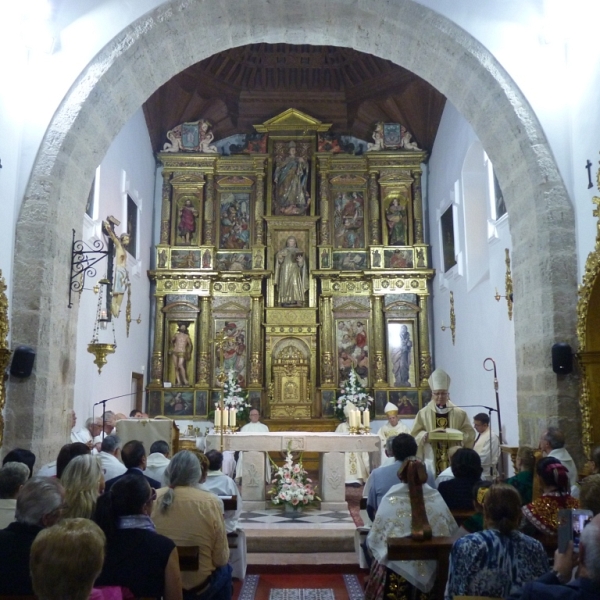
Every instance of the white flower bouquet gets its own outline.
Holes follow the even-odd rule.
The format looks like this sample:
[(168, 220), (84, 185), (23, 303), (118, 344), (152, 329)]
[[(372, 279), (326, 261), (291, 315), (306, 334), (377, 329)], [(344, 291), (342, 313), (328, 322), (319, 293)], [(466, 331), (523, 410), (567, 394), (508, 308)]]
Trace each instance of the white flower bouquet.
[[(223, 398), (224, 408), (229, 409), (236, 408), (237, 418), (238, 421), (248, 421), (249, 415), (249, 410), (251, 406), (247, 398), (247, 393), (240, 386), (237, 379), (237, 374), (235, 370), (231, 369), (227, 373), (227, 378), (223, 385)], [(215, 408), (219, 408), (221, 403), (215, 402)]]
[(268, 492), (271, 496), (271, 500), (274, 505), (288, 505), (294, 508), (306, 506), (320, 499), (316, 494), (316, 489), (308, 475), (307, 471), (303, 468), (301, 459), (294, 465), (292, 452), (288, 450), (286, 460), (283, 466), (279, 468), (273, 461), (274, 469), (274, 475), (272, 480), (273, 488)]
[(351, 368), (348, 378), (343, 384), (340, 391), (341, 392), (337, 399), (333, 400), (336, 415), (342, 422), (345, 418), (344, 413), (344, 406), (349, 402), (353, 404), (359, 411), (368, 411), (373, 401), (372, 397), (366, 393), (365, 389), (361, 384), (355, 370)]

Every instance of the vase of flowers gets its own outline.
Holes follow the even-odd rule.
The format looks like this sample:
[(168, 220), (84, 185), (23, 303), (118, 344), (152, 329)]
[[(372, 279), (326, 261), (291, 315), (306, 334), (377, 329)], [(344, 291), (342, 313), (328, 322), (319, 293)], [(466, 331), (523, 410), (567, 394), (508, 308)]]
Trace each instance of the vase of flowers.
[(283, 466), (279, 468), (272, 460), (274, 475), (272, 480), (273, 488), (268, 492), (271, 496), (271, 502), (277, 506), (283, 506), (286, 512), (293, 511), (299, 511), (304, 507), (312, 504), (316, 501), (321, 499), (316, 495), (316, 489), (303, 466), (301, 458), (294, 464), (293, 456), (292, 452), (288, 449), (286, 460)]
[[(249, 419), (249, 410), (251, 406), (247, 399), (247, 392), (242, 389), (238, 382), (237, 373), (235, 370), (231, 369), (227, 372), (225, 381), (223, 383), (223, 398), (224, 408), (229, 409), (236, 408), (236, 417), (238, 422), (247, 422)], [(219, 408), (221, 403), (217, 402), (214, 408)]]
[(366, 393), (365, 388), (361, 383), (359, 378), (354, 368), (352, 368), (349, 373), (348, 379), (343, 383), (338, 398), (332, 401), (335, 410), (335, 414), (341, 422), (345, 420), (344, 407), (347, 403), (351, 403), (361, 412), (370, 410), (370, 407), (373, 401), (372, 397)]

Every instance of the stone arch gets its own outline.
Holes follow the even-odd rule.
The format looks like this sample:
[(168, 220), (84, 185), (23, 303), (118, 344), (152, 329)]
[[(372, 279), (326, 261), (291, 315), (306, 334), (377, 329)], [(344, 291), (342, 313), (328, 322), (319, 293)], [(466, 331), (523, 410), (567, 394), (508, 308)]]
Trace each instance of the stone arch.
[(65, 438), (67, 426), (62, 416), (72, 405), (74, 371), (76, 312), (67, 310), (65, 279), (69, 262), (70, 228), (81, 229), (81, 218), (93, 172), (121, 127), (157, 88), (181, 70), (209, 56), (232, 47), (256, 42), (339, 45), (378, 55), (411, 70), (441, 90), (471, 124), (495, 166), (511, 219), (516, 312), (515, 321), (519, 403), (522, 439), (535, 440), (540, 421), (554, 416), (563, 424), (576, 395), (571, 379), (559, 383), (545, 363), (551, 344), (558, 339), (574, 343), (575, 309), (568, 309), (576, 292), (576, 264), (573, 209), (541, 127), (521, 91), (487, 50), (453, 22), (411, 0), (357, 2), (349, 0), (274, 2), (267, 0), (223, 0), (218, 3), (187, 0), (169, 0), (129, 25), (92, 59), (66, 95), (51, 122), (40, 147), (17, 222), (12, 309), (13, 342), (33, 345), (37, 350), (36, 373), (27, 382), (10, 386), (7, 404), (5, 445), (30, 447), (44, 460)]

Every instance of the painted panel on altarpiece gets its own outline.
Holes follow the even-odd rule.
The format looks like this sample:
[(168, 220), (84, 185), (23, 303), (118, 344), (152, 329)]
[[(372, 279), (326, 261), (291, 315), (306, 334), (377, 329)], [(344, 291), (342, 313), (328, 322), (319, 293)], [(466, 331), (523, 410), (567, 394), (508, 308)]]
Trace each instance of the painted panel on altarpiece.
[(185, 391), (164, 391), (164, 415), (169, 416), (193, 416), (194, 400), (194, 396), (193, 392)]
[(252, 269), (252, 252), (217, 252), (217, 256), (216, 265), (218, 270), (223, 271), (247, 271)]
[(389, 391), (389, 401), (398, 407), (398, 414), (403, 418), (415, 418), (419, 410), (419, 399), (417, 390), (413, 391)]
[(416, 376), (415, 359), (416, 349), (414, 339), (414, 321), (408, 320), (404, 322), (388, 322), (388, 337), (389, 359), (388, 371), (390, 380), (390, 385), (394, 387), (414, 387), (417, 385)]
[(219, 248), (224, 249), (235, 250), (248, 249), (250, 246), (250, 194), (237, 192), (224, 192), (220, 194), (220, 215)]
[[(223, 345), (223, 365), (220, 365), (220, 355), (215, 355), (215, 363), (217, 366), (217, 372), (223, 366), (226, 372), (233, 370), (236, 372), (239, 385), (243, 388), (246, 388), (247, 376), (247, 324), (246, 319), (233, 318), (229, 319), (223, 319), (219, 318), (215, 320), (214, 332), (223, 332), (226, 336)], [(215, 374), (215, 380), (214, 385), (217, 384)]]
[(362, 191), (345, 191), (338, 193), (334, 201), (334, 236), (335, 240), (334, 244), (336, 248), (363, 248), (365, 244), (364, 209), (364, 197)]
[(336, 319), (336, 344), (338, 361), (339, 377), (339, 382), (347, 380), (351, 369), (354, 367), (361, 383), (365, 387), (369, 385), (369, 381), (368, 330), (368, 321), (365, 319), (351, 319), (353, 318)]
[(333, 266), (334, 270), (362, 270), (367, 268), (367, 254), (364, 252), (334, 252), (333, 257)]
[(384, 268), (394, 269), (413, 268), (414, 263), (413, 258), (413, 249), (384, 249)]

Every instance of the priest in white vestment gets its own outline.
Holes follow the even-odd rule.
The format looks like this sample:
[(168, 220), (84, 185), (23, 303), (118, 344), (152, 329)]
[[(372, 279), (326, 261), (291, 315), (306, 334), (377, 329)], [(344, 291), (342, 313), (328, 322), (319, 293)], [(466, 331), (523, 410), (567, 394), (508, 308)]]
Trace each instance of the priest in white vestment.
[(103, 425), (101, 416), (94, 418), (88, 418), (85, 423), (85, 427), (76, 431), (72, 429), (70, 438), (72, 443), (78, 442), (86, 444), (91, 449), (96, 448), (98, 451), (102, 440), (102, 425)]
[(577, 485), (578, 477), (578, 471), (575, 463), (569, 452), (565, 449), (565, 436), (557, 427), (548, 427), (541, 437), (539, 446), (545, 457), (553, 457), (559, 460), (568, 470), (569, 483), (571, 487), (571, 495), (578, 498), (579, 496), (579, 489)]
[(166, 469), (170, 463), (170, 446), (165, 440), (158, 440), (153, 442), (150, 448), (150, 453), (147, 457), (146, 466), (146, 475), (160, 482), (163, 486), (167, 486), (168, 484), (164, 475)]
[[(365, 483), (369, 475), (369, 454), (366, 452), (345, 452), (345, 481), (346, 485), (360, 485)], [(349, 426), (348, 422), (350, 410), (355, 410), (354, 406), (351, 402), (347, 402), (343, 409), (346, 420), (337, 426), (335, 433), (345, 434), (349, 434)]]
[(495, 480), (498, 475), (498, 463), (500, 455), (500, 444), (498, 435), (490, 430), (490, 417), (485, 413), (478, 413), (473, 419), (474, 428), (477, 434), (473, 448), (480, 456), (483, 470), (482, 479), (490, 481)]
[[(260, 422), (260, 413), (257, 408), (252, 408), (249, 413), (250, 422), (243, 426), (240, 431), (242, 433), (265, 433), (269, 432), (268, 426)], [(240, 452), (238, 458), (235, 477), (236, 481), (240, 481), (242, 477), (243, 461), (243, 452)], [(271, 483), (271, 468), (268, 454), (266, 454), (265, 477), (267, 483)]]
[(398, 407), (389, 401), (385, 406), (384, 411), (389, 421), (381, 427), (377, 433), (381, 440), (381, 466), (394, 461), (387, 461), (388, 456), (385, 451), (387, 439), (402, 433), (410, 434), (410, 431), (399, 418), (398, 411)]
[[(452, 433), (459, 432), (463, 434), (462, 446), (472, 449), (475, 438), (475, 432), (465, 411), (458, 407), (449, 400), (449, 394), (450, 378), (446, 372), (441, 369), (436, 369), (428, 380), (432, 393), (432, 400), (418, 412), (413, 428), (412, 433), (416, 440), (418, 445), (417, 457), (424, 461), (429, 475), (428, 483), (432, 484), (437, 474), (436, 459), (434, 449), (428, 439), (430, 433), (435, 430), (442, 430)], [(449, 445), (460, 445), (460, 442), (450, 442)]]

